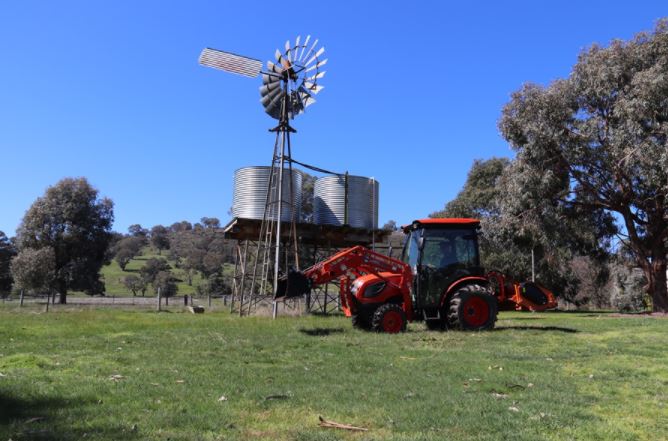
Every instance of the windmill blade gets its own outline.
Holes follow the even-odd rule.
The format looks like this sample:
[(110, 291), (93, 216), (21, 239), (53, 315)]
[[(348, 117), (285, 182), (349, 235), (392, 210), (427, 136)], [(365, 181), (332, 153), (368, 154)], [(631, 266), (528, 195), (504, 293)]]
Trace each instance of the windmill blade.
[(326, 73), (326, 71), (322, 71), (306, 79), (306, 81), (313, 82), (317, 79), (323, 78)]
[(314, 50), (317, 45), (319, 40), (317, 39), (315, 39), (315, 40), (311, 47), (301, 59), (300, 57), (300, 61), (302, 61), (307, 58), (311, 57), (311, 54), (315, 53), (314, 52)]
[(210, 48), (205, 48), (201, 53), (199, 59), (199, 64), (232, 73), (250, 77), (257, 77), (262, 67), (262, 62), (258, 60)]
[(277, 88), (262, 96), (261, 100), (260, 100), (263, 105), (263, 106), (267, 107), (276, 97), (281, 95), (283, 89)]
[(289, 104), (289, 113), (291, 118), (293, 118), (298, 114), (302, 113), (304, 106), (300, 95), (297, 91), (293, 91), (290, 95)]
[(290, 46), (290, 40), (287, 40), (285, 44), (285, 49), (284, 56), (283, 58), (291, 65), (292, 52), (293, 50)]
[(306, 86), (306, 89), (310, 92), (308, 93), (314, 94), (314, 95), (319, 93), (323, 88), (324, 90), (324, 86), (319, 85), (311, 83), (313, 84), (309, 86)]
[(301, 36), (297, 36), (296, 39), (292, 54), (291, 59), (293, 62), (297, 59), (297, 53), (299, 49), (300, 46), (299, 45)]
[(279, 120), (281, 119), (280, 114), (280, 108), (279, 106), (275, 106), (273, 107), (269, 107), (265, 108), (265, 112), (270, 116), (275, 119)]
[(260, 99), (261, 104), (266, 108), (269, 107), (270, 104), (276, 96), (274, 95), (266, 95)]
[(307, 94), (303, 94), (302, 96), (302, 100), (304, 107), (304, 109), (311, 105), (315, 103), (316, 101), (313, 97)]
[(283, 93), (280, 93), (271, 100), (268, 105), (265, 106), (265, 110), (268, 112), (276, 107), (280, 107), (281, 101), (283, 99), (284, 95)]
[(280, 81), (280, 77), (276, 75), (264, 73), (262, 75), (262, 80), (263, 84), (268, 84), (279, 83)]
[(276, 82), (269, 83), (264, 85), (260, 87), (260, 94), (263, 96), (267, 95), (268, 93), (277, 89), (280, 89), (280, 85), (281, 85), (279, 81), (274, 81)]
[(298, 59), (299, 63), (302, 60), (308, 44), (311, 37), (312, 36), (308, 35), (307, 36), (303, 44), (303, 46), (300, 54)]
[(305, 72), (309, 72), (315, 69), (317, 69), (327, 64), (328, 59), (324, 59), (315, 64), (316, 65), (311, 66), (305, 70)]
[(275, 54), (275, 59), (277, 63), (282, 65), (282, 61), (283, 57), (282, 52), (281, 54), (280, 50), (276, 49)]
[(283, 93), (279, 93), (281, 94), (277, 94), (272, 100), (271, 99), (270, 106), (278, 105), (283, 98), (284, 94)]
[(311, 65), (310, 64), (324, 53), (325, 49), (324, 47), (320, 48), (304, 65), (305, 66)]
[(273, 63), (274, 62), (268, 61), (267, 62), (267, 66), (268, 70), (279, 75), (283, 73), (284, 72), (284, 68), (283, 67)]
[(291, 64), (288, 58), (281, 53), (277, 48), (275, 52), (275, 57), (278, 64), (285, 68), (290, 68)]

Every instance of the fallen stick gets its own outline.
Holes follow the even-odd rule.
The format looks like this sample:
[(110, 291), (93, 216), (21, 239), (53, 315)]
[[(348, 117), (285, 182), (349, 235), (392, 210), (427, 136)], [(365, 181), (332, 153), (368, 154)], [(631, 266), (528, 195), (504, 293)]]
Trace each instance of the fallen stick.
[(326, 420), (319, 415), (319, 421), (320, 419), (319, 425), (320, 427), (333, 428), (354, 431), (368, 431), (368, 429), (345, 424), (339, 423), (332, 421)]

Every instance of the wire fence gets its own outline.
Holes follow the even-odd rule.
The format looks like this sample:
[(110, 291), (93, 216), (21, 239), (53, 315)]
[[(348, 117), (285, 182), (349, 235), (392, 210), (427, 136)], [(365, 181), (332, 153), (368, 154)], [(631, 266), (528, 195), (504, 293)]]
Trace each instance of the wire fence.
[(111, 295), (99, 296), (84, 296), (76, 295), (68, 296), (65, 304), (59, 304), (59, 296), (41, 295), (30, 295), (13, 294), (1, 296), (0, 304), (9, 307), (36, 307), (40, 306), (47, 310), (51, 308), (86, 307), (129, 307), (163, 309), (176, 309), (191, 306), (202, 306), (214, 309), (228, 307), (231, 297), (230, 295), (215, 295), (204, 297), (197, 297), (190, 295), (180, 295), (167, 297), (153, 296), (134, 296), (130, 294), (122, 296)]

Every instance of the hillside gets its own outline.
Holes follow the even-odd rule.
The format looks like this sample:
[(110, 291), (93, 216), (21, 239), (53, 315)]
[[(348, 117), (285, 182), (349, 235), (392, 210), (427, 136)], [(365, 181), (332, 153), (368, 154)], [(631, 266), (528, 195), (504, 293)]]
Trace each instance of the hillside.
[[(114, 259), (109, 265), (104, 266), (101, 271), (101, 275), (105, 283), (107, 296), (132, 296), (132, 294), (123, 284), (123, 279), (128, 276), (133, 275), (139, 276), (139, 271), (150, 258), (161, 258), (166, 260), (169, 264), (174, 275), (178, 280), (178, 295), (195, 295), (197, 286), (202, 282), (202, 278), (200, 274), (196, 273), (192, 280), (192, 286), (188, 285), (183, 269), (176, 268), (174, 262), (167, 260), (166, 252), (160, 254), (154, 249), (148, 246), (143, 248), (141, 254), (132, 259), (128, 264), (125, 271), (122, 270)], [(234, 268), (226, 264), (225, 269), (225, 274), (231, 276)], [(154, 295), (153, 288), (149, 287), (145, 295)]]

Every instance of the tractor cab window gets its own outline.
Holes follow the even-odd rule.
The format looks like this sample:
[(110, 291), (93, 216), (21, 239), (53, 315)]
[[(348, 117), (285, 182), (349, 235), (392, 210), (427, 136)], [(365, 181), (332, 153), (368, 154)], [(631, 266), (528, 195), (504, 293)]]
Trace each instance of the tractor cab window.
[(436, 269), (444, 269), (467, 268), (479, 265), (479, 259), (477, 249), (477, 240), (474, 232), (468, 229), (430, 229), (424, 229), (424, 244), (422, 256), (422, 265)]
[(412, 231), (405, 242), (402, 256), (402, 260), (412, 268), (416, 268), (418, 263), (419, 251), (419, 231)]

